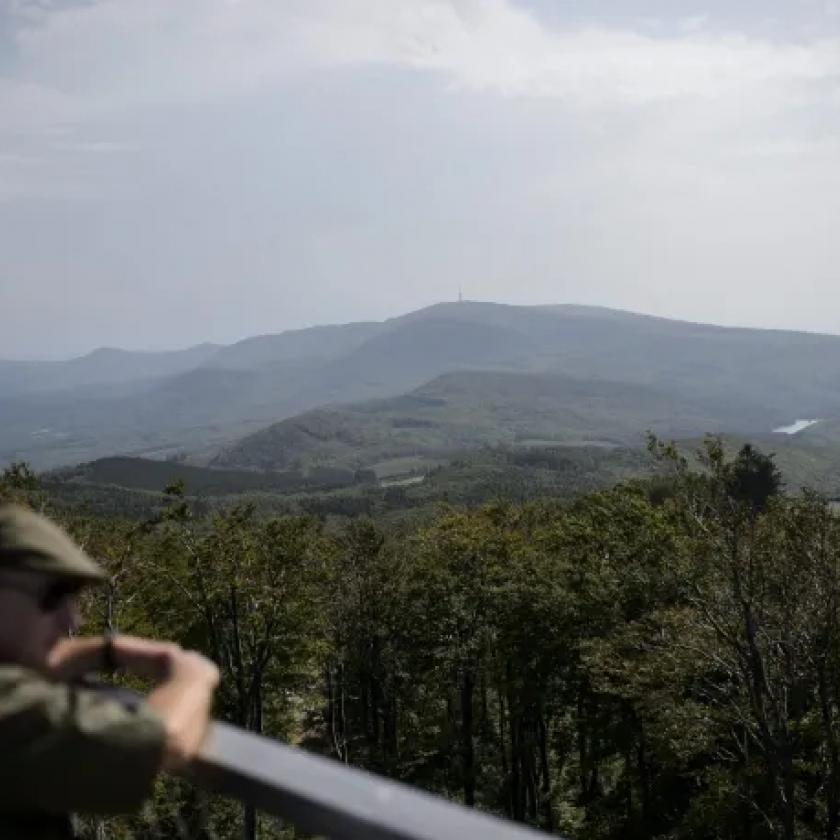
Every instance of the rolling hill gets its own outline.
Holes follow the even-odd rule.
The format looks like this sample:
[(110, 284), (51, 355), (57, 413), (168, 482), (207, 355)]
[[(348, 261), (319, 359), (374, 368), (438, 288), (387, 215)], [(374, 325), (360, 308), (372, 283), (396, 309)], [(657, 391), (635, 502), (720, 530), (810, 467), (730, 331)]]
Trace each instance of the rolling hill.
[[(204, 464), (223, 448), (220, 464), (236, 449), (236, 441), (280, 421), (317, 409), (352, 404), (353, 429), (360, 414), (371, 418), (378, 412), (360, 411), (359, 402), (400, 397), (424, 387), (442, 388), (441, 376), (488, 372), (565, 378), (570, 397), (561, 400), (556, 427), (536, 415), (528, 421), (487, 414), (475, 406), (476, 380), (448, 380), (453, 388), (465, 387), (462, 416), (485, 418), (478, 423), (420, 417), (442, 425), (434, 432), (403, 429), (395, 448), (402, 450), (411, 436), (433, 437), (435, 446), (464, 441), (483, 442), (497, 426), (503, 438), (525, 434), (573, 437), (587, 431), (590, 436), (624, 439), (674, 412), (676, 431), (742, 432), (762, 433), (800, 417), (840, 418), (840, 337), (791, 332), (721, 328), (583, 306), (527, 307), (465, 302), (441, 304), (386, 321), (319, 327), (251, 338), (225, 347), (205, 345), (168, 354), (138, 354), (104, 350), (76, 360), (52, 363), (0, 362), (0, 461), (23, 459), (42, 469), (118, 454), (159, 457), (186, 452)], [(608, 383), (613, 397), (608, 410), (577, 390), (570, 381)], [(535, 380), (525, 378), (520, 396), (526, 413), (538, 405), (529, 397)], [(365, 436), (379, 423), (367, 418)], [(385, 415), (396, 417), (397, 408), (385, 408)]]
[(700, 404), (649, 386), (570, 377), (560, 374), (471, 371), (445, 374), (405, 395), (339, 407), (318, 409), (282, 421), (249, 436), (223, 451), (211, 464), (218, 467), (268, 470), (303, 469), (312, 464), (336, 464), (355, 469), (371, 467), (381, 460), (412, 456), (438, 459), (481, 444), (546, 445), (617, 447), (642, 445), (647, 429), (665, 437), (682, 438), (700, 435), (709, 429), (748, 430), (739, 424), (739, 414), (730, 404), (713, 413)]

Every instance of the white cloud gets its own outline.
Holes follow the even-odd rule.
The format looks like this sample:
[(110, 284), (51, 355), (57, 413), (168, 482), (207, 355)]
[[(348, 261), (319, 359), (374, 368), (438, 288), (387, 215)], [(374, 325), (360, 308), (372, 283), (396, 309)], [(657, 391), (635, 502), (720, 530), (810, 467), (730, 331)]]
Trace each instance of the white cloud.
[(84, 103), (76, 97), (60, 91), (53, 87), (24, 80), (0, 77), (0, 112), (3, 118), (0, 122), (0, 134), (31, 134), (53, 129), (57, 125), (78, 120), (87, 110)]
[(151, 106), (224, 102), (298, 83), (316, 69), (334, 69), (341, 73), (372, 66), (401, 68), (432, 76), (442, 89), (512, 99), (542, 100), (552, 107), (582, 108), (609, 114), (657, 109), (644, 118), (658, 133), (691, 124), (701, 133), (750, 134), (767, 115), (779, 119), (791, 103), (798, 108), (814, 103), (834, 111), (840, 98), (840, 40), (824, 39), (800, 43), (772, 42), (740, 34), (716, 34), (705, 28), (705, 17), (684, 19), (671, 36), (599, 27), (552, 28), (508, 0), (252, 0), (82, 0), (58, 3), (51, 0), (7, 0), (7, 19), (19, 21), (15, 39), (18, 57), (13, 73), (0, 78), (0, 141), (7, 151), (18, 151), (24, 141), (32, 152), (119, 150), (134, 138), (99, 138), (95, 124)]
[(57, 151), (73, 153), (90, 154), (109, 154), (123, 152), (135, 151), (138, 147), (136, 144), (106, 140), (76, 140), (72, 141), (67, 141), (55, 142), (51, 144), (51, 148)]
[(702, 31), (703, 18), (685, 20), (685, 33), (665, 38), (594, 27), (570, 30), (552, 29), (507, 0), (247, 0), (142, 0), (101, 0), (95, 4), (53, 8), (38, 25), (21, 28), (17, 37), (23, 75), (33, 84), (102, 104), (206, 100), (270, 84), (313, 66), (344, 67), (379, 63), (436, 72), (456, 87), (511, 96), (547, 97), (587, 105), (639, 104), (688, 97), (743, 95), (765, 85), (780, 90), (837, 80), (840, 75), (840, 40), (828, 39), (801, 44), (773, 43), (736, 34), (716, 35)]
[[(162, 344), (182, 342), (180, 329), (201, 305), (189, 339), (224, 338), (318, 320), (373, 316), (446, 296), (463, 281), (467, 295), (529, 302), (576, 299), (701, 318), (829, 326), (839, 253), (832, 227), (840, 207), (840, 41), (822, 35), (782, 38), (757, 18), (752, 30), (723, 30), (718, 17), (609, 25), (593, 17), (566, 26), (531, 13), (511, 0), (90, 0), (0, 0), (0, 20), (15, 20), (14, 50), (0, 71), (0, 282), (36, 290), (46, 299), (59, 277), (73, 286), (74, 318), (56, 318), (56, 340), (72, 321), (75, 344), (121, 341), (124, 330), (142, 344), (152, 323)], [(824, 301), (788, 294), (794, 274), (817, 286)], [(103, 312), (97, 338), (84, 332), (94, 303)], [(174, 301), (171, 316), (158, 312), (160, 295)]]
[(702, 15), (693, 15), (682, 19), (679, 24), (679, 29), (683, 32), (689, 33), (701, 30), (706, 26), (709, 21), (709, 16), (704, 14)]

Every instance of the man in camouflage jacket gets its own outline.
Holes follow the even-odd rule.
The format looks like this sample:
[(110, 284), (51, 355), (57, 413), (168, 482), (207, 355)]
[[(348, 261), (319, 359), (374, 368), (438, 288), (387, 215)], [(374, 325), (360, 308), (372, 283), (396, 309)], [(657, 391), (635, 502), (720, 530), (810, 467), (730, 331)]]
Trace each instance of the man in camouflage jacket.
[[(72, 838), (70, 812), (104, 815), (137, 810), (151, 790), (155, 778), (160, 771), (178, 771), (188, 766), (202, 742), (219, 676), (217, 668), (202, 656), (171, 644), (125, 636), (69, 638), (80, 622), (77, 597), (82, 587), (101, 581), (105, 574), (63, 531), (42, 516), (15, 505), (0, 506), (0, 838)], [(155, 687), (144, 702), (126, 704), (86, 682), (87, 676), (114, 668), (152, 681)]]

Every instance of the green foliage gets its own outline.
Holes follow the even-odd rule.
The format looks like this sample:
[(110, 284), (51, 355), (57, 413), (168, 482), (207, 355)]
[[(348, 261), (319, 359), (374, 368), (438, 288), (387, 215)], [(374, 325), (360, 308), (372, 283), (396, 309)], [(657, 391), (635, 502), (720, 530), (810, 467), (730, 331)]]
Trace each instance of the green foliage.
[(13, 462), (4, 471), (2, 477), (2, 481), (9, 489), (27, 492), (36, 490), (39, 486), (39, 480), (34, 472), (26, 462)]
[(778, 495), (782, 484), (781, 475), (771, 456), (764, 455), (756, 450), (749, 444), (744, 444), (734, 461), (726, 466), (726, 493), (734, 500), (749, 505), (753, 512), (759, 512), (765, 509), (771, 497)]
[(37, 506), (41, 492), (41, 481), (26, 462), (14, 462), (4, 469), (0, 479), (0, 503), (5, 502)]
[[(441, 507), (418, 523), (354, 515), (331, 527), (307, 515), (262, 516), (252, 503), (205, 513), (176, 485), (144, 523), (61, 510), (74, 535), (109, 569), (110, 583), (87, 605), (91, 625), (168, 637), (211, 654), (224, 672), (217, 713), (230, 721), (578, 840), (838, 837), (840, 821), (840, 522), (824, 499), (811, 492), (785, 497), (773, 457), (746, 446), (729, 458), (724, 441), (710, 437), (697, 456), (686, 458), (672, 445), (649, 442), (658, 464), (655, 476), (561, 501), (544, 497), (517, 503), (499, 500), (479, 507)], [(117, 838), (186, 831), (194, 836), (278, 836), (274, 827), (232, 804), (203, 796), (184, 784), (163, 783), (145, 814), (99, 827)], [(482, 453), (483, 461), (441, 467), (424, 490), (458, 470), (527, 467), (582, 482), (579, 462), (563, 451)], [(379, 488), (365, 488), (366, 496), (381, 515), (388, 503)]]

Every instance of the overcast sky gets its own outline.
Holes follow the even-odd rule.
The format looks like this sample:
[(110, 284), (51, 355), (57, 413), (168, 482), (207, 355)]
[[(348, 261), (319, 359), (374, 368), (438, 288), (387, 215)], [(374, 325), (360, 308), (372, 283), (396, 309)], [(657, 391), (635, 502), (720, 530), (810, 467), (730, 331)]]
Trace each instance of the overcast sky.
[(578, 0), (0, 0), (0, 358), (62, 357), (105, 345), (158, 350), (321, 323), (385, 318), (456, 296), (513, 303), (591, 303), (695, 320), (840, 332), (840, 0)]

